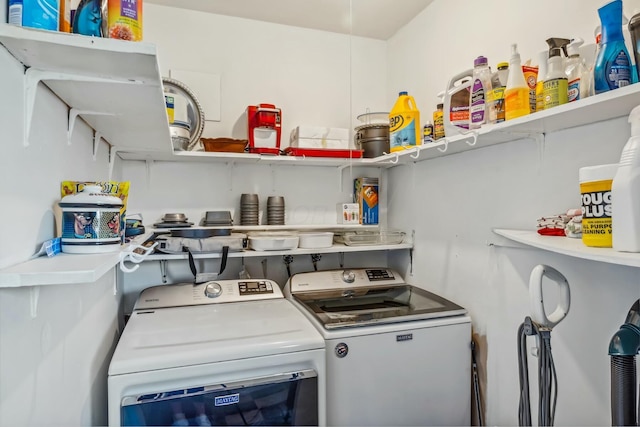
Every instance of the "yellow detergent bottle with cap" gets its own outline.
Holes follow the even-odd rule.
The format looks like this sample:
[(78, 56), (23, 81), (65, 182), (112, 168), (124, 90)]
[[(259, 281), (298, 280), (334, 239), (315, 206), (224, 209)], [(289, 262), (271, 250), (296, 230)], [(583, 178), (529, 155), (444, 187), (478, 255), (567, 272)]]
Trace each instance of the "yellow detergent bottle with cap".
[(395, 152), (415, 147), (421, 144), (420, 114), (414, 99), (406, 91), (402, 91), (389, 115), (390, 123), (390, 151)]

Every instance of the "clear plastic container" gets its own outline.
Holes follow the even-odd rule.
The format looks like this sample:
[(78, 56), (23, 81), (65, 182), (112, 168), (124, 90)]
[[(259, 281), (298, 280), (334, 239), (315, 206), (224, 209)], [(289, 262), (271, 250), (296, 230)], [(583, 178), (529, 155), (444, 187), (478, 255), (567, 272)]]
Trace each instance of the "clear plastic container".
[(338, 243), (342, 243), (348, 246), (379, 245), (399, 244), (403, 242), (406, 233), (399, 231), (358, 231), (356, 232), (345, 232), (341, 234), (337, 234), (333, 239)]

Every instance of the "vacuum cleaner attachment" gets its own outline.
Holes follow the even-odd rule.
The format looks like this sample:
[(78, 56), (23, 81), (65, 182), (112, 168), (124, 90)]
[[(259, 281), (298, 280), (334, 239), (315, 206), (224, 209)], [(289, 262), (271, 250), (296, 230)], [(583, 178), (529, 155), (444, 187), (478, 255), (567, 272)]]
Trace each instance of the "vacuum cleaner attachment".
[[(551, 330), (566, 317), (569, 311), (570, 303), (570, 293), (568, 281), (560, 272), (547, 265), (537, 265), (532, 271), (530, 278), (529, 289), (532, 317), (526, 317), (518, 330), (519, 384), (520, 382), (519, 421), (519, 426), (532, 426), (531, 415), (528, 371), (527, 344), (526, 340), (527, 336), (535, 335), (537, 340), (539, 404), (538, 409), (538, 426), (553, 426), (557, 399), (557, 376), (551, 350)], [(559, 302), (552, 314), (548, 316), (545, 311), (542, 290), (542, 282), (544, 277), (556, 282), (559, 288)]]
[(609, 354), (611, 358), (611, 412), (612, 426), (636, 426), (640, 421), (640, 400), (638, 406), (638, 414), (635, 413), (636, 405), (636, 356), (640, 351), (640, 298), (632, 306), (627, 315), (625, 322), (611, 339), (609, 346)]

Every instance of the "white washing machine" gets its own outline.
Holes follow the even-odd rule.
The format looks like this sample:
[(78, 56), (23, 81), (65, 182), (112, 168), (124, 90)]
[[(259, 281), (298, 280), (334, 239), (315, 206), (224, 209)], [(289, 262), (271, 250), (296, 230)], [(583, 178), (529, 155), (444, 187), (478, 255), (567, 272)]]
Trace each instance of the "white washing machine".
[(196, 285), (188, 284), (157, 286), (142, 291), (117, 346), (109, 368), (108, 387), (109, 425), (326, 425), (325, 349), (323, 338), (307, 319), (284, 297), (277, 283), (267, 280), (221, 280)]
[(465, 309), (437, 295), (407, 284), (397, 272), (387, 269), (354, 269), (303, 273), (292, 276), (285, 286), (285, 294), (313, 323), (325, 339), (327, 363), (327, 424), (333, 426), (421, 426), (470, 425), (471, 403), (471, 321)]

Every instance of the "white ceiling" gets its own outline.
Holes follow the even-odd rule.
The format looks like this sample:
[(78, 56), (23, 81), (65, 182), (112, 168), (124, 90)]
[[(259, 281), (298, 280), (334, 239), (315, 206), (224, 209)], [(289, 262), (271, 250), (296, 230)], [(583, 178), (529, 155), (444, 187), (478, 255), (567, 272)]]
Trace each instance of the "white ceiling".
[(386, 40), (395, 34), (397, 30), (409, 22), (434, 0), (179, 0), (147, 0), (148, 3), (195, 10), (217, 14), (238, 17), (288, 25)]

